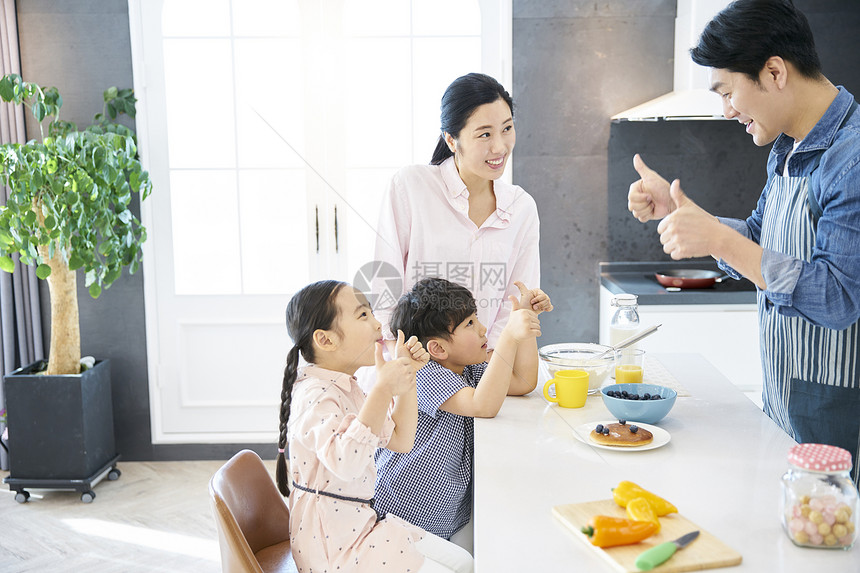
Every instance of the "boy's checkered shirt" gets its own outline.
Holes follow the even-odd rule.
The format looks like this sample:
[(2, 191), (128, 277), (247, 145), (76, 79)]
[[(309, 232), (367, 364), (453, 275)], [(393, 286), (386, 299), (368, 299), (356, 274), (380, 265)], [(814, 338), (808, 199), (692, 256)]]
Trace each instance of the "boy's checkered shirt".
[(396, 453), (386, 449), (378, 449), (375, 455), (377, 470), (375, 508), (380, 514), (391, 513), (447, 540), (470, 520), (472, 493), (473, 433), (473, 418), (453, 414), (439, 409), (441, 405), (457, 392), (467, 387), (476, 387), (487, 367), (487, 362), (466, 367), (462, 376), (431, 360), (417, 375), (418, 421), (414, 448), (408, 453)]

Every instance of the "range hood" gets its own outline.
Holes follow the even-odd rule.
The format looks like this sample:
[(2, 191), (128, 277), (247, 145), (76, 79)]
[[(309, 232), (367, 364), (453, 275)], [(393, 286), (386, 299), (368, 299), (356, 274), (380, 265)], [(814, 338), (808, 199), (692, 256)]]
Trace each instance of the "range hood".
[(720, 120), (725, 119), (722, 112), (722, 104), (718, 96), (709, 91), (708, 69), (693, 63), (688, 50), (697, 44), (699, 36), (707, 23), (730, 2), (726, 0), (678, 0), (677, 4), (675, 24), (673, 91), (612, 116), (612, 121), (705, 120)]

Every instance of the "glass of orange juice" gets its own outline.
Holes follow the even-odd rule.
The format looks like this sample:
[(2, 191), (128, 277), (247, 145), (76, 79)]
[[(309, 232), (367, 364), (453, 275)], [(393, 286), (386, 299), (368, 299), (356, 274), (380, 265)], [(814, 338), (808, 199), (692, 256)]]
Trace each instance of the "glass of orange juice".
[(615, 370), (615, 379), (616, 383), (642, 383), (643, 379), (645, 350), (639, 349), (622, 349)]

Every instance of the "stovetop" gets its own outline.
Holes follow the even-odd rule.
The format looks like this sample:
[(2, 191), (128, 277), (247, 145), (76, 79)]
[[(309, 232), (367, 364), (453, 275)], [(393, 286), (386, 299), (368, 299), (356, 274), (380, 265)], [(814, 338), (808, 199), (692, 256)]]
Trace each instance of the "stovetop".
[(653, 262), (599, 262), (599, 269), (601, 284), (614, 294), (626, 293), (637, 294), (639, 305), (646, 304), (756, 304), (756, 286), (747, 279), (736, 280), (729, 278), (704, 289), (668, 289), (659, 284), (655, 276), (658, 271), (685, 269), (699, 269), (720, 271), (714, 259), (698, 259), (689, 261)]

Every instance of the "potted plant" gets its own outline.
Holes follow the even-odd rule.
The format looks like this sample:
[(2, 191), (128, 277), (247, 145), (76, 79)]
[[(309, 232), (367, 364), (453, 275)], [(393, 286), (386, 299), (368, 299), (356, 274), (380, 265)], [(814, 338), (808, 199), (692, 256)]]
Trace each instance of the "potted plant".
[[(24, 446), (29, 436), (78, 434), (81, 439), (80, 455), (114, 456), (113, 445), (113, 428), (108, 361), (96, 362), (94, 367), (82, 373), (76, 275), (81, 271), (90, 295), (95, 299), (121, 275), (124, 266), (133, 274), (139, 268), (146, 231), (129, 208), (133, 193), (139, 193), (142, 201), (151, 191), (151, 180), (139, 161), (133, 131), (115, 121), (123, 113), (134, 118), (135, 100), (132, 90), (112, 87), (104, 92), (104, 111), (95, 115), (93, 124), (82, 130), (58, 117), (63, 102), (56, 88), (45, 89), (14, 74), (0, 78), (0, 99), (28, 107), (40, 125), (40, 140), (0, 145), (0, 183), (9, 188), (9, 199), (0, 209), (0, 270), (13, 272), (15, 253), (23, 264), (36, 265), (36, 275), (49, 283), (51, 310), (51, 335), (47, 364), (29, 365), (5, 377), (9, 432), (10, 476), (6, 481), (12, 488), (14, 479), (61, 479), (62, 467), (47, 468), (47, 457), (58, 455), (68, 458), (57, 447), (55, 453), (40, 451), (24, 453), (35, 445), (46, 445), (41, 437)], [(107, 461), (95, 458), (76, 465), (66, 477), (78, 479)], [(47, 371), (37, 380), (19, 378), (35, 374), (44, 365)], [(93, 438), (94, 434), (103, 432), (109, 428), (110, 438)], [(57, 377), (60, 389), (45, 381)], [(89, 414), (98, 414), (99, 420), (88, 419)]]

